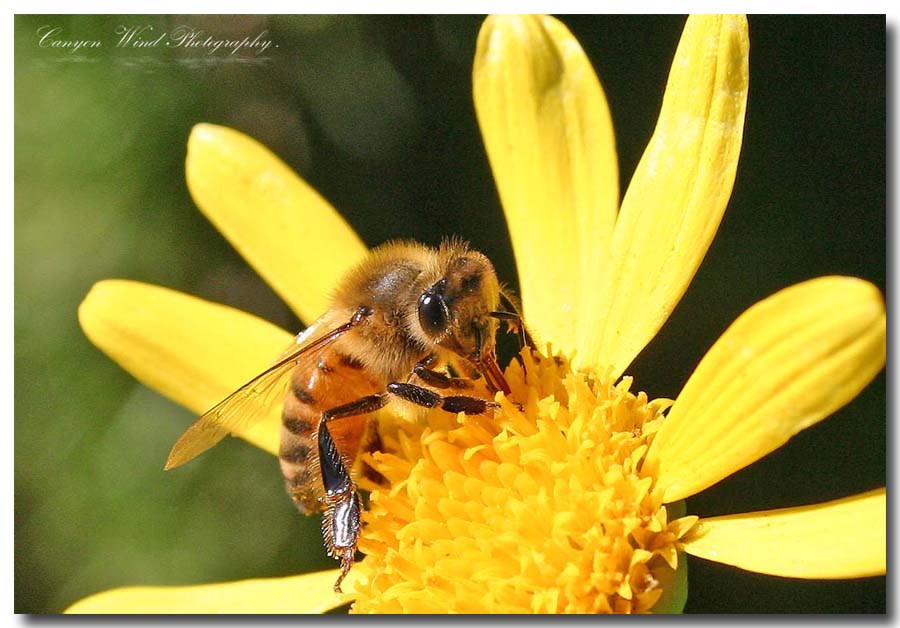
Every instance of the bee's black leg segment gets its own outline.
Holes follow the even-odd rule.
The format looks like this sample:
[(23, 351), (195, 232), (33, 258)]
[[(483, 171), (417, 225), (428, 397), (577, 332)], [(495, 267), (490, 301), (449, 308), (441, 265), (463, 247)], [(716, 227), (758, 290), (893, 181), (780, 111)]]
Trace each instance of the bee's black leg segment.
[(430, 386), (441, 389), (467, 389), (472, 387), (472, 383), (470, 379), (457, 377), (452, 377), (444, 373), (430, 369), (429, 366), (433, 359), (428, 358), (420, 362), (414, 367), (413, 372), (421, 381)]
[(467, 396), (448, 396), (442, 398), (441, 408), (446, 411), (452, 413), (457, 413), (462, 412), (469, 415), (478, 414), (485, 414), (488, 409), (496, 409), (501, 406), (494, 402)]
[(326, 506), (322, 522), (323, 539), (329, 556), (340, 560), (341, 572), (334, 585), (334, 591), (340, 593), (340, 584), (353, 565), (359, 535), (361, 506), (356, 488), (331, 436), (330, 431), (323, 418), (318, 429), (318, 444), (321, 474), (325, 493), (324, 499)]
[(328, 429), (327, 425), (323, 422), (320, 426), (318, 432), (318, 445), (321, 476), (327, 497), (331, 495), (347, 491), (352, 483), (350, 477)]
[(387, 388), (388, 392), (414, 404), (428, 408), (434, 408), (440, 406), (443, 399), (441, 395), (424, 387), (409, 383), (403, 383), (396, 382), (388, 384)]
[(333, 420), (373, 412), (387, 405), (389, 398), (387, 394), (381, 393), (364, 397), (352, 402), (324, 411), (320, 423), (318, 433), (318, 445), (321, 473), (327, 497), (331, 492), (344, 490), (342, 486), (353, 484), (327, 427), (327, 423)]
[(500, 407), (497, 403), (475, 397), (463, 396), (443, 396), (426, 388), (412, 384), (395, 382), (387, 386), (388, 392), (408, 401), (427, 408), (434, 408), (439, 407), (444, 410), (453, 413), (463, 412), (467, 414), (484, 414), (490, 409)]
[(362, 397), (352, 402), (323, 411), (322, 422), (326, 423), (332, 420), (350, 416), (370, 413), (380, 409), (388, 403), (389, 399), (388, 395), (384, 393), (382, 393)]
[(381, 408), (388, 402), (389, 396), (385, 393), (363, 397), (350, 403), (339, 406), (323, 412), (319, 423), (317, 439), (321, 476), (325, 493), (324, 497), (326, 506), (322, 524), (323, 535), (328, 554), (341, 562), (341, 573), (334, 586), (335, 592), (341, 592), (340, 584), (353, 565), (359, 536), (361, 511), (360, 499), (355, 485), (328, 428), (328, 422), (345, 417), (369, 413)]

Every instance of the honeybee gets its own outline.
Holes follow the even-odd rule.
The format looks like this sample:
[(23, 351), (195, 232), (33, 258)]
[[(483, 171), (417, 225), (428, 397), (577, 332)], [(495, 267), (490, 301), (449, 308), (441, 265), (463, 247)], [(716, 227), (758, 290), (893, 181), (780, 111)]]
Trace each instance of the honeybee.
[[(371, 443), (366, 434), (373, 414), (396, 397), (426, 408), (440, 408), (450, 413), (482, 414), (498, 406), (492, 399), (474, 393), (473, 380), (483, 377), (489, 392), (511, 392), (496, 359), (495, 340), (501, 320), (518, 333), (520, 344), (534, 347), (510, 296), (502, 289), (490, 260), (460, 240), (449, 240), (436, 249), (412, 242), (393, 242), (374, 249), (364, 261), (345, 276), (334, 293), (329, 309), (303, 332), (277, 362), (200, 416), (178, 439), (167, 458), (166, 470), (182, 465), (239, 428), (245, 428), (266, 416), (271, 405), (283, 397), (280, 464), (288, 493), (301, 514), (323, 513), (322, 530), (327, 554), (340, 561), (341, 572), (334, 586), (336, 593), (354, 561), (360, 529), (361, 501), (351, 472), (360, 453)], [(435, 390), (454, 392), (447, 396)]]

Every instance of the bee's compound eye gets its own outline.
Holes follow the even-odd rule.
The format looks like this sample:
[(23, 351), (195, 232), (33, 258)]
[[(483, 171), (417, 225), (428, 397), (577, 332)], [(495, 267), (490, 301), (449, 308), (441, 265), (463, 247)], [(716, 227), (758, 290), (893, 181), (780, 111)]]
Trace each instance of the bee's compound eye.
[(430, 291), (426, 291), (420, 296), (418, 306), (418, 315), (419, 321), (424, 331), (431, 336), (438, 336), (445, 332), (449, 321), (449, 317), (446, 305), (442, 296), (434, 293)]

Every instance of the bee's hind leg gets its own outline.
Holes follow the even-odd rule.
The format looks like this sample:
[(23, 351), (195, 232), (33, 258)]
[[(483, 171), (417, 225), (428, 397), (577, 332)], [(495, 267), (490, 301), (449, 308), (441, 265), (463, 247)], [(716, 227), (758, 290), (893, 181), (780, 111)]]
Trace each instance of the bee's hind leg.
[(322, 524), (323, 537), (329, 555), (339, 560), (341, 564), (341, 573), (334, 586), (335, 592), (341, 593), (340, 585), (354, 563), (360, 528), (361, 502), (355, 484), (352, 480), (346, 464), (336, 446), (327, 425), (329, 421), (346, 417), (369, 413), (381, 408), (388, 402), (388, 394), (382, 393), (361, 398), (356, 401), (325, 411), (320, 420), (317, 439), (321, 474), (324, 488), (326, 506)]
[[(328, 422), (346, 417), (371, 413), (385, 406), (393, 395), (421, 406), (432, 408), (439, 407), (451, 413), (484, 414), (490, 409), (500, 408), (496, 402), (468, 396), (443, 396), (416, 384), (394, 382), (387, 386), (387, 392), (367, 396), (323, 412), (318, 428), (318, 449), (321, 473), (325, 494), (325, 512), (322, 525), (324, 539), (328, 554), (341, 561), (341, 573), (334, 586), (335, 592), (341, 592), (340, 585), (352, 566), (354, 561), (360, 529), (361, 513), (361, 501), (346, 464), (336, 446), (328, 427)], [(450, 384), (451, 389), (457, 385)]]

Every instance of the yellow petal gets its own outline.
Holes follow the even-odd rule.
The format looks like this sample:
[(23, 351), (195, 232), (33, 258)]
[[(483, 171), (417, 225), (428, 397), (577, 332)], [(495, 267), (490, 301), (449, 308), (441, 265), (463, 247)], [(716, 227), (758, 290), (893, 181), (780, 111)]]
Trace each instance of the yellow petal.
[(195, 126), (189, 138), (186, 171), (189, 189), (198, 207), (291, 308), (306, 322), (311, 322), (325, 311), (332, 288), (346, 271), (365, 256), (367, 249), (352, 229), (331, 205), (266, 148), (250, 137), (229, 128), (205, 124)]
[(580, 344), (589, 363), (613, 366), (613, 375), (619, 376), (665, 322), (686, 290), (715, 234), (731, 193), (741, 145), (747, 96), (749, 41), (745, 16), (692, 16), (687, 22), (672, 65), (657, 126), (625, 194), (612, 242), (612, 267), (598, 288), (586, 295), (582, 305), (597, 325), (582, 325)]
[[(83, 330), (92, 342), (126, 370), (146, 385), (198, 414), (206, 410), (271, 364), (293, 340), (290, 334), (259, 318), (232, 308), (212, 303), (172, 290), (132, 281), (107, 280), (95, 284), (78, 309), (78, 317)], [(273, 409), (273, 415), (239, 436), (272, 453), (277, 453), (280, 425), (279, 413)]]
[(592, 67), (574, 36), (557, 20), (544, 16), (491, 16), (485, 22), (479, 34), (473, 73), (474, 100), (479, 123), (510, 231), (519, 274), (525, 316), (538, 337), (569, 353), (575, 349), (579, 281), (593, 281), (599, 267), (605, 263), (607, 246), (618, 206), (618, 173), (612, 122), (605, 96)]
[(787, 577), (824, 579), (865, 577), (886, 574), (886, 506), (884, 488), (830, 502), (808, 506), (702, 519), (696, 532), (685, 541), (685, 550), (691, 555), (761, 573)]
[(289, 577), (247, 580), (214, 584), (187, 586), (124, 587), (110, 590), (87, 597), (70, 606), (65, 612), (72, 614), (271, 614), (323, 613), (349, 601), (332, 592), (339, 570), (331, 570)]
[(877, 288), (858, 278), (830, 276), (807, 281), (783, 290), (757, 304), (738, 318), (707, 353), (677, 398), (649, 450), (645, 464), (650, 471), (658, 464), (658, 485), (666, 488), (665, 501), (677, 500), (700, 491), (776, 449), (793, 436), (846, 404), (883, 368), (886, 352), (886, 321), (883, 301)]

